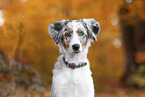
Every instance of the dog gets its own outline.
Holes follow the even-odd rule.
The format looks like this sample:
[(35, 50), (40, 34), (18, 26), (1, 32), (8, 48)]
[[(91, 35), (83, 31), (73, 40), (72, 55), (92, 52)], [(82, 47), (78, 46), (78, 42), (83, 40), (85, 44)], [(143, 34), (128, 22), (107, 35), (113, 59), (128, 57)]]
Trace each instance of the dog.
[(91, 42), (93, 42), (93, 40), (97, 41), (97, 36), (100, 29), (100, 24), (92, 18), (90, 19), (68, 20), (62, 19), (64, 20), (54, 22), (54, 23), (49, 25), (49, 32), (50, 36), (54, 39), (55, 43), (59, 46), (61, 55), (59, 56), (57, 61), (53, 70), (53, 75), (51, 89), (51, 93), (50, 97), (94, 97), (95, 92), (94, 87), (93, 79), (91, 75), (92, 75), (92, 73), (90, 69), (90, 65), (89, 61), (87, 57), (88, 49), (91, 45)]

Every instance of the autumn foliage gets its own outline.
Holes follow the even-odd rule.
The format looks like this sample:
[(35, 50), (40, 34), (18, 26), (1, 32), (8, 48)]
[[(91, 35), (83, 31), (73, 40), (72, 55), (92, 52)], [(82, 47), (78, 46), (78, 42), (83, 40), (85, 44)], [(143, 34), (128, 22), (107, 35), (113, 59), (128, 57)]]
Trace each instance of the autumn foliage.
[[(2, 17), (4, 21), (3, 25), (0, 26), (0, 87), (3, 87), (14, 79), (18, 78), (19, 79), (22, 77), (26, 82), (27, 87), (24, 87), (32, 91), (33, 87), (40, 92), (41, 96), (47, 97), (51, 93), (46, 91), (50, 89), (52, 73), (52, 70), (59, 54), (59, 48), (55, 44), (53, 40), (48, 33), (48, 25), (53, 22), (64, 19), (68, 19), (73, 20), (71, 19), (90, 18), (95, 18), (101, 25), (101, 30), (98, 36), (98, 41), (93, 43), (89, 50), (88, 57), (90, 61), (96, 90), (96, 92), (102, 91), (107, 88), (108, 83), (112, 82), (111, 87), (113, 83), (117, 82), (117, 85), (123, 83), (118, 83), (123, 75), (125, 69), (125, 65), (123, 48), (122, 44), (121, 31), (119, 25), (119, 21), (124, 18), (128, 21), (127, 17), (132, 17), (138, 11), (140, 12), (139, 16), (143, 19), (145, 19), (145, 16), (141, 0), (133, 5), (127, 6), (131, 11), (128, 15), (124, 16), (118, 17), (118, 11), (120, 7), (126, 1), (135, 1), (133, 0), (0, 0), (0, 9), (2, 12)], [(17, 86), (25, 85), (21, 81), (15, 83), (14, 87), (17, 88)], [(9, 71), (7, 77), (2, 70)], [(3, 61), (6, 65), (7, 69), (3, 68)], [(22, 76), (20, 75), (18, 69), (24, 68), (20, 70)], [(18, 88), (22, 93), (25, 90)], [(139, 6), (137, 10), (133, 10), (137, 7), (135, 6)], [(17, 70), (17, 73), (13, 72), (13, 70)], [(128, 23), (133, 24), (134, 21)], [(109, 97), (107, 96), (99, 96), (102, 97)], [(16, 68), (14, 64), (17, 64)], [(35, 88), (35, 84), (38, 84)], [(13, 97), (12, 95), (7, 97)], [(128, 95), (123, 97), (129, 97)], [(119, 87), (124, 87), (123, 85)], [(121, 95), (125, 95), (125, 93)], [(28, 87), (31, 86), (31, 88)]]

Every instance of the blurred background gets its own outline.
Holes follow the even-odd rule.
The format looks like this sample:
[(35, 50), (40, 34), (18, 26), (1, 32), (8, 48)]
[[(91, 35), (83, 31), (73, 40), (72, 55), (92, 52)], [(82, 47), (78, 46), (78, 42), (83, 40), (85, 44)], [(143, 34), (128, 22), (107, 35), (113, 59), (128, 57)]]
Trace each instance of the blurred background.
[(57, 59), (60, 54), (59, 49), (55, 44), (53, 40), (48, 33), (48, 25), (56, 21), (64, 19), (74, 20), (84, 18), (93, 18), (101, 24), (101, 29), (98, 35), (98, 41), (93, 43), (89, 50), (88, 57), (90, 61), (92, 70), (96, 93), (97, 97), (145, 97), (145, 0), (0, 0), (0, 97), (49, 97), (50, 93), (51, 82), (52, 76), (52, 70)]

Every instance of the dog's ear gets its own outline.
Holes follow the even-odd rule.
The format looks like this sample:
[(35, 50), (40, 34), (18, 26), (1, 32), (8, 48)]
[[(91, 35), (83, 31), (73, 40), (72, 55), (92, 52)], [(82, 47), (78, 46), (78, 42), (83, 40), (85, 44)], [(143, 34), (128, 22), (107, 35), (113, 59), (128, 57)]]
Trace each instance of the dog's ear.
[(54, 23), (49, 25), (49, 33), (54, 40), (56, 44), (58, 44), (60, 40), (61, 30), (62, 30), (64, 25), (68, 20), (64, 20), (63, 18), (63, 20), (54, 22)]
[(100, 26), (99, 22), (95, 21), (92, 17), (92, 19), (82, 19), (82, 22), (84, 22), (84, 24), (86, 27), (88, 31), (88, 33), (96, 42), (97, 40), (97, 36), (100, 30)]

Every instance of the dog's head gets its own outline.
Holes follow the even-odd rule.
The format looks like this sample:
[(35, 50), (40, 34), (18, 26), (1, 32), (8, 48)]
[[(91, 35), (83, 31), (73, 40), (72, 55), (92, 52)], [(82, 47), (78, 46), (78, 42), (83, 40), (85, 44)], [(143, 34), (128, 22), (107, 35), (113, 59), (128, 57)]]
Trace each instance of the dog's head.
[(50, 24), (49, 27), (49, 32), (51, 36), (55, 41), (56, 44), (62, 44), (64, 48), (65, 49), (69, 51), (71, 53), (79, 53), (83, 51), (86, 47), (87, 43), (87, 41), (91, 39), (92, 40), (93, 38), (96, 42), (97, 40), (97, 35), (100, 29), (100, 26), (98, 22), (93, 19), (82, 19), (78, 20), (73, 20), (71, 21), (67, 20), (63, 20), (55, 22), (53, 23), (55, 24)]

